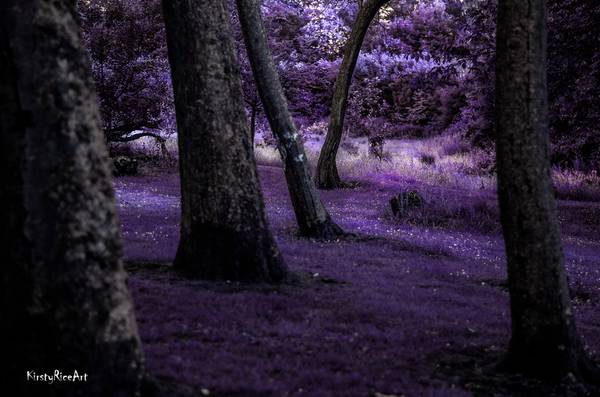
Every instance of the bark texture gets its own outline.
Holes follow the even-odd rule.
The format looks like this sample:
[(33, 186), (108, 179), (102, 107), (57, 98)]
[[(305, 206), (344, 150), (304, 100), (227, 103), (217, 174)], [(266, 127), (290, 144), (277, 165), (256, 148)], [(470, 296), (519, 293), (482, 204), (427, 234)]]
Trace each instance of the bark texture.
[(544, 0), (500, 0), (498, 9), (496, 105), (497, 113), (497, 151), (498, 187), (502, 224), (506, 248), (512, 320), (512, 337), (509, 349), (508, 364), (518, 370), (548, 378), (562, 377), (570, 372), (579, 375), (589, 375), (590, 366), (575, 327), (565, 270), (558, 220), (550, 173), (548, 131), (548, 112), (546, 78), (546, 9)]
[(345, 115), (348, 101), (348, 97), (353, 75), (364, 38), (372, 21), (381, 7), (390, 0), (366, 0), (361, 6), (352, 28), (350, 36), (345, 46), (344, 56), (335, 82), (328, 131), (319, 156), (316, 173), (316, 185), (322, 189), (335, 189), (343, 186), (337, 169), (336, 158), (341, 141), (343, 132)]
[(276, 282), (285, 278), (286, 270), (277, 247), (268, 227), (253, 154), (253, 148), (244, 111), (240, 74), (225, 2), (218, 0), (164, 0), (163, 5), (177, 116), (182, 199), (182, 217), (180, 241), (174, 265), (191, 276), (205, 278)]
[[(108, 161), (93, 84), (85, 51), (81, 46), (75, 15), (75, 2), (67, 0), (9, 0), (0, 5), (0, 122), (2, 167), (8, 177), (1, 191), (1, 212), (2, 236), (7, 248), (0, 251), (2, 304), (0, 322), (3, 327), (8, 383), (6, 387), (14, 396), (134, 396), (138, 393), (143, 371), (143, 358), (131, 301), (126, 284), (126, 276), (120, 258), (121, 249)], [(27, 379), (27, 371), (54, 374), (55, 369), (69, 375), (76, 369), (80, 375), (87, 374), (87, 382), (55, 382), (51, 385)]]
[(287, 183), (291, 199), (299, 227), (299, 231), (301, 236), (323, 239), (330, 239), (344, 234), (341, 228), (334, 223), (321, 201), (310, 171), (302, 143), (298, 139), (298, 133), (287, 104), (277, 71), (269, 49), (267, 37), (261, 15), (260, 4), (259, 0), (237, 0), (237, 6), (242, 30), (256, 85), (263, 104), (268, 121), (278, 143), (278, 148), (282, 158)]

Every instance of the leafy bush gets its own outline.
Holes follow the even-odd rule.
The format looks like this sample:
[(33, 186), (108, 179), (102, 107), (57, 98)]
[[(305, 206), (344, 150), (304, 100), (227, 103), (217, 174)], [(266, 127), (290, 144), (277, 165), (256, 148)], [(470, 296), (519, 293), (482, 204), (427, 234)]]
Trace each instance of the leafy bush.
[(78, 4), (83, 40), (91, 59), (92, 73), (96, 84), (105, 133), (108, 141), (125, 141), (131, 138), (131, 133), (139, 130), (150, 131), (170, 132), (174, 130), (174, 109), (169, 69), (166, 52), (165, 34), (161, 14), (161, 5), (159, 0), (81, 0)]
[(600, 118), (600, 54), (598, 42), (600, 35), (600, 7), (597, 2), (582, 0), (550, 0), (549, 5), (549, 49), (548, 78), (549, 86), (551, 129), (553, 144), (553, 161), (559, 165), (582, 170), (594, 170), (600, 174), (600, 136), (599, 132)]

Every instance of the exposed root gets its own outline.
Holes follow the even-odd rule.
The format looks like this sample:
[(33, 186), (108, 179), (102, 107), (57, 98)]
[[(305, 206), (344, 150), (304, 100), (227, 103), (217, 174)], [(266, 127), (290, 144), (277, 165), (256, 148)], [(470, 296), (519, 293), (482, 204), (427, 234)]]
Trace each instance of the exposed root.
[(338, 240), (349, 237), (354, 237), (354, 234), (345, 232), (344, 230), (329, 218), (326, 221), (314, 224), (306, 230), (300, 230), (300, 236), (317, 240), (331, 241)]
[(525, 376), (540, 380), (547, 384), (554, 384), (563, 388), (569, 391), (568, 395), (587, 396), (599, 395), (595, 393), (600, 393), (600, 367), (581, 346), (578, 342), (570, 354), (564, 357), (554, 365), (550, 362), (536, 363), (532, 362), (509, 353), (498, 363), (496, 369), (501, 372), (521, 374)]
[(461, 351), (447, 352), (441, 353), (442, 358), (436, 363), (436, 376), (445, 381), (459, 384), (478, 397), (497, 395), (558, 397), (594, 397), (600, 395), (599, 385), (595, 384), (600, 378), (589, 378), (582, 376), (583, 367), (578, 369), (579, 374), (568, 373), (549, 379), (544, 379), (532, 375), (528, 372), (523, 370), (523, 366), (517, 367), (505, 357), (501, 358), (499, 353), (479, 347)]

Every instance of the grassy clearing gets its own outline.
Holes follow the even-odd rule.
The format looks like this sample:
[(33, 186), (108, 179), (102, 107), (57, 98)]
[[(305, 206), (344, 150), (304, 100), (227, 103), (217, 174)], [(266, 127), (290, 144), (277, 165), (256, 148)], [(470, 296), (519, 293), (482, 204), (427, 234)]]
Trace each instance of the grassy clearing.
[[(386, 142), (384, 149), (384, 159), (380, 160), (369, 156), (367, 139), (357, 139), (341, 147), (337, 159), (338, 168), (343, 178), (350, 180), (367, 181), (381, 181), (386, 179), (398, 181), (404, 181), (430, 185), (472, 190), (493, 189), (495, 185), (495, 177), (480, 170), (479, 158), (484, 156), (478, 153), (479, 157), (467, 152), (456, 152), (451, 155), (445, 154), (449, 144), (453, 143), (450, 139), (442, 137), (425, 140), (393, 140)], [(258, 145), (255, 149), (258, 164), (271, 165), (280, 164), (280, 158), (276, 149), (270, 146)], [(305, 143), (305, 148), (310, 164), (315, 167), (321, 142), (312, 140)]]
[[(441, 136), (422, 140), (390, 140), (385, 143), (383, 161), (368, 155), (368, 143), (366, 138), (358, 138), (344, 144), (340, 149), (337, 160), (339, 172), (344, 179), (365, 182), (402, 182), (408, 185), (432, 186), (449, 189), (456, 189), (477, 192), (495, 193), (496, 187), (493, 157), (481, 149), (473, 148), (466, 142), (455, 136)], [(600, 177), (595, 173), (586, 173), (578, 171), (554, 168), (552, 172), (557, 198), (561, 199), (581, 201), (600, 201)], [(281, 163), (279, 154), (275, 147), (258, 144), (255, 149), (257, 163), (267, 165), (276, 165)], [(313, 138), (305, 142), (305, 149), (310, 163), (313, 168), (316, 164), (321, 143), (320, 139)]]
[[(440, 188), (465, 190), (473, 193), (478, 192), (494, 193), (496, 189), (493, 156), (480, 149), (474, 148), (467, 142), (456, 136), (440, 136), (427, 139), (391, 140), (385, 142), (383, 160), (369, 156), (367, 138), (348, 139), (343, 143), (338, 155), (338, 168), (343, 178), (347, 180), (370, 183), (375, 182), (400, 182), (407, 185), (432, 186)], [(586, 201), (600, 201), (600, 176), (593, 172), (587, 172), (557, 168), (553, 168), (552, 173), (557, 198), (563, 200)], [(150, 166), (171, 167), (176, 164), (177, 154), (177, 141), (175, 136), (169, 136), (166, 141), (166, 153), (152, 138), (144, 138), (129, 144), (129, 149), (135, 153), (153, 159)], [(274, 146), (265, 145), (259, 133), (255, 154), (258, 163), (264, 165), (281, 165), (280, 155)], [(307, 156), (313, 170), (316, 165), (323, 136), (309, 134), (304, 143)]]
[[(371, 185), (389, 189), (393, 193), (397, 189), (418, 191), (425, 203), (422, 207), (412, 209), (400, 219), (394, 217), (388, 203), (381, 202), (382, 217), (391, 221), (430, 228), (443, 228), (475, 231), (481, 233), (498, 233), (500, 229), (499, 212), (496, 195), (496, 179), (492, 156), (479, 149), (472, 148), (469, 144), (455, 137), (445, 136), (421, 140), (392, 140), (385, 143), (383, 160), (370, 157), (368, 153), (368, 141), (364, 139), (355, 139), (342, 145), (338, 158), (338, 170), (345, 181), (357, 181), (362, 185)], [(557, 198), (563, 200), (588, 201), (600, 201), (600, 178), (593, 174), (555, 168), (552, 172)], [(255, 150), (257, 162), (264, 165), (277, 165), (281, 163), (278, 151), (274, 147), (258, 144)], [(305, 142), (307, 157), (312, 167), (316, 165), (321, 141), (314, 138)]]

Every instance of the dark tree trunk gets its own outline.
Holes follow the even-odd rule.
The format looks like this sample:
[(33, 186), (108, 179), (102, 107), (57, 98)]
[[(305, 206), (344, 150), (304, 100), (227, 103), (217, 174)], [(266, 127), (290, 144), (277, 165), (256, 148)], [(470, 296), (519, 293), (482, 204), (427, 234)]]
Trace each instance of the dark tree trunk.
[(178, 130), (182, 201), (182, 216), (180, 242), (174, 266), (194, 277), (251, 281), (280, 281), (286, 276), (286, 270), (277, 247), (267, 224), (243, 102), (240, 74), (225, 2), (220, 0), (163, 0), (169, 57), (173, 79)]
[(260, 11), (260, 3), (256, 0), (238, 0), (237, 5), (242, 30), (254, 76), (267, 118), (278, 143), (278, 147), (283, 161), (288, 188), (301, 235), (315, 238), (330, 239), (344, 234), (341, 228), (334, 223), (320, 199), (312, 177), (302, 143), (298, 139), (298, 132), (288, 108), (278, 74), (269, 49), (267, 38)]
[(334, 87), (330, 118), (327, 134), (319, 156), (316, 173), (316, 185), (322, 189), (335, 189), (343, 186), (337, 170), (336, 157), (341, 142), (350, 86), (362, 44), (369, 26), (379, 10), (388, 0), (366, 0), (360, 7), (349, 38), (345, 46), (344, 56)]
[(254, 144), (255, 137), (256, 131), (256, 122), (258, 110), (258, 105), (254, 102), (251, 106), (251, 112), (250, 129), (251, 143)]
[(384, 152), (385, 138), (381, 136), (376, 136), (368, 138), (369, 152), (369, 156), (374, 158), (381, 161), (384, 157)]
[(497, 112), (497, 153), (498, 187), (502, 224), (506, 248), (512, 320), (512, 334), (507, 363), (515, 369), (548, 378), (565, 376), (570, 372), (580, 376), (589, 374), (590, 365), (575, 327), (566, 276), (555, 202), (550, 175), (546, 73), (546, 9), (544, 0), (500, 0), (498, 9), (496, 106)]
[[(1, 161), (6, 177), (1, 193), (2, 238), (6, 248), (1, 251), (2, 275), (1, 320), (5, 348), (4, 363), (10, 368), (4, 373), (12, 383), (4, 386), (12, 396), (135, 396), (138, 392), (143, 371), (142, 351), (137, 331), (132, 302), (126, 286), (126, 276), (120, 258), (121, 249), (108, 161), (89, 65), (79, 37), (74, 1), (10, 0), (0, 5), (0, 111)], [(67, 374), (87, 374), (87, 381), (46, 383), (27, 380), (27, 371), (54, 374), (55, 369)]]

